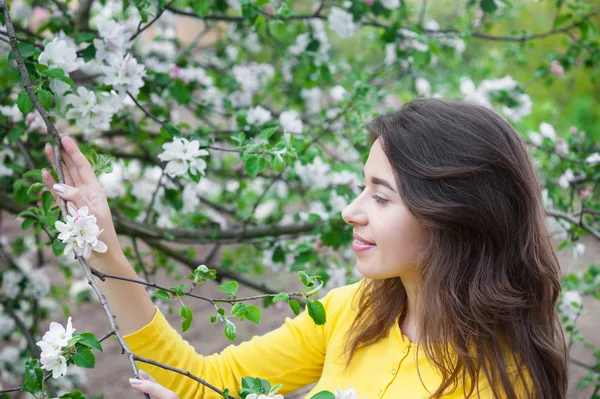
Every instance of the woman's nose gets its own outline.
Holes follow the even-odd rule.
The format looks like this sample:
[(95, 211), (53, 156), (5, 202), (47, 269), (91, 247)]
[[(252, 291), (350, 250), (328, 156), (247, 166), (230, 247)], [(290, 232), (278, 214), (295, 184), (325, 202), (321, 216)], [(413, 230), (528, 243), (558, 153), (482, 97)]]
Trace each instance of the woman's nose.
[(342, 217), (345, 222), (351, 225), (362, 225), (366, 224), (367, 220), (366, 214), (357, 206), (356, 200), (345, 207), (342, 211)]

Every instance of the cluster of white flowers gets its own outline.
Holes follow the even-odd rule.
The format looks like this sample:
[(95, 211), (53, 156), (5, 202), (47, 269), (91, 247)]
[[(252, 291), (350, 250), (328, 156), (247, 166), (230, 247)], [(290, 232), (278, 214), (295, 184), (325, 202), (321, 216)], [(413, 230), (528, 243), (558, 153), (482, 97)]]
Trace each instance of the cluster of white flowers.
[(49, 329), (44, 335), (41, 341), (35, 344), (40, 347), (42, 351), (40, 358), (41, 368), (52, 372), (52, 377), (56, 379), (67, 373), (67, 360), (63, 353), (63, 348), (67, 347), (73, 336), (75, 330), (72, 326), (71, 318), (69, 316), (66, 329), (61, 324), (51, 321)]
[(40, 64), (48, 66), (48, 68), (58, 68), (63, 69), (66, 74), (67, 74), (76, 70), (82, 65), (83, 60), (77, 56), (77, 49), (75, 45), (69, 41), (57, 36), (52, 41), (48, 42), (39, 56), (38, 61)]
[(321, 111), (322, 107), (321, 100), (322, 95), (321, 90), (317, 87), (309, 89), (303, 88), (301, 91), (301, 96), (305, 103), (306, 108), (308, 112), (313, 114), (317, 114)]
[(248, 110), (247, 117), (246, 119), (248, 124), (260, 126), (272, 119), (272, 115), (270, 111), (259, 105)]
[(212, 87), (213, 83), (213, 79), (209, 76), (208, 76), (204, 68), (190, 66), (182, 68), (174, 64), (169, 70), (169, 74), (171, 78), (178, 78), (182, 80), (187, 83), (192, 82), (196, 82), (208, 87)]
[[(557, 141), (556, 133), (554, 127), (550, 124), (546, 122), (541, 122), (539, 128), (540, 133), (533, 131), (528, 131), (528, 135), (532, 143), (538, 146), (542, 146), (544, 137), (549, 139), (553, 142)], [(567, 150), (568, 152), (568, 147)], [(563, 151), (564, 153), (564, 148)]]
[(232, 70), (235, 80), (241, 87), (244, 92), (255, 94), (259, 90), (261, 86), (268, 82), (274, 75), (274, 69), (272, 65), (268, 64), (259, 64), (255, 62), (251, 62), (243, 65), (235, 65)]
[(331, 11), (328, 17), (329, 27), (334, 31), (342, 38), (350, 38), (359, 27), (359, 25), (354, 22), (352, 14), (338, 7), (331, 7)]
[(117, 21), (101, 15), (94, 19), (101, 39), (94, 39), (93, 44), (96, 49), (96, 60), (103, 61), (114, 55), (123, 58), (127, 52), (132, 46), (131, 37), (135, 34), (139, 21), (135, 19), (129, 19), (124, 22)]
[(248, 394), (246, 397), (246, 399), (284, 399), (283, 395), (279, 394), (271, 395), (260, 394), (252, 393), (253, 394)]
[(65, 117), (69, 120), (75, 120), (76, 126), (85, 134), (91, 134), (98, 131), (105, 131), (110, 129), (110, 123), (113, 117), (121, 108), (121, 102), (115, 91), (107, 92), (100, 92), (98, 95), (93, 91), (82, 86), (77, 88), (76, 93), (67, 94), (64, 98), (64, 104), (73, 106), (66, 113)]
[(330, 95), (333, 102), (337, 103), (342, 102), (347, 94), (347, 93), (346, 89), (342, 86), (338, 85), (330, 89)]
[(580, 311), (582, 304), (582, 298), (579, 292), (571, 290), (563, 292), (562, 296), (561, 301), (558, 308), (560, 314), (567, 317), (570, 322), (574, 322), (577, 316)]
[(200, 174), (204, 175), (207, 164), (205, 160), (199, 157), (209, 155), (208, 151), (203, 149), (199, 149), (200, 143), (196, 140), (189, 141), (185, 138), (174, 138), (172, 142), (165, 143), (162, 147), (164, 151), (158, 155), (159, 160), (168, 162), (165, 169), (165, 173), (172, 177), (186, 175), (189, 171), (193, 174)]
[(102, 67), (105, 77), (104, 84), (111, 85), (118, 91), (121, 98), (125, 97), (128, 90), (135, 98), (139, 93), (140, 89), (144, 84), (143, 78), (147, 75), (143, 64), (138, 64), (137, 60), (130, 54), (123, 57), (115, 54), (109, 56), (107, 62), (109, 64)]
[(107, 247), (103, 242), (98, 239), (103, 230), (99, 230), (96, 217), (92, 215), (88, 215), (90, 209), (86, 206), (83, 206), (76, 211), (72, 207), (69, 212), (66, 218), (68, 222), (56, 221), (55, 226), (60, 233), (58, 237), (62, 242), (67, 244), (64, 250), (64, 254), (67, 255), (74, 251), (79, 256), (86, 258), (91, 255), (92, 250), (101, 253), (106, 252)]
[(289, 111), (285, 111), (280, 114), (279, 119), (280, 124), (284, 130), (285, 133), (294, 134), (298, 134), (302, 133), (303, 127), (303, 123), (301, 119), (300, 115), (297, 111), (291, 110)]
[[(494, 108), (489, 97), (490, 93), (498, 91), (504, 91), (513, 92), (517, 87), (517, 82), (509, 76), (503, 78), (495, 80), (483, 80), (477, 88), (471, 79), (467, 77), (462, 77), (460, 81), (460, 90), (465, 97), (465, 100), (477, 103), (490, 108)], [(517, 122), (532, 112), (532, 103), (530, 97), (524, 93), (515, 93), (513, 100), (519, 104), (514, 107), (502, 106), (501, 110), (504, 115), (513, 122)]]
[(600, 153), (593, 153), (586, 158), (585, 162), (590, 164), (593, 165), (600, 163)]

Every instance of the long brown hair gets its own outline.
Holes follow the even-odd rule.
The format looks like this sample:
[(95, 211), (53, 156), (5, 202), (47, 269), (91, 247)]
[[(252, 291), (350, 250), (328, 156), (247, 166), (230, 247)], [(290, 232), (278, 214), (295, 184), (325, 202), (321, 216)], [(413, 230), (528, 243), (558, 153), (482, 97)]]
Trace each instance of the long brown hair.
[[(375, 118), (367, 126), (372, 142), (379, 138), (383, 149), (392, 166), (400, 195), (406, 207), (424, 228), (428, 236), (427, 246), (416, 263), (419, 271), (419, 308), (423, 310), (418, 318), (419, 344), (443, 380), (431, 398), (453, 392), (461, 382), (478, 381), (481, 371), (485, 375), (495, 398), (518, 399), (511, 380), (509, 364), (513, 364), (531, 399), (565, 399), (567, 389), (567, 350), (556, 307), (560, 292), (560, 266), (547, 230), (538, 179), (522, 138), (506, 121), (489, 109), (469, 103), (435, 99), (419, 99), (406, 104), (398, 111)], [(346, 352), (348, 366), (357, 350), (383, 338), (394, 324), (406, 317), (406, 292), (400, 277), (380, 280), (365, 280), (361, 286), (358, 315), (349, 331)], [(464, 396), (472, 398), (476, 384)]]

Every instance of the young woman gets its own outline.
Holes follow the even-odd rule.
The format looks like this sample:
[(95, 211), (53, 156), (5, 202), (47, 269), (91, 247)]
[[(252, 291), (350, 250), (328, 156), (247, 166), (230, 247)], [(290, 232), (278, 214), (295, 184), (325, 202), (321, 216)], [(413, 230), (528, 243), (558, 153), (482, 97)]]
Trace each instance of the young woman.
[[(283, 383), (282, 395), (317, 381), (307, 398), (322, 390), (356, 391), (359, 398), (377, 399), (458, 398), (565, 399), (567, 387), (566, 346), (555, 308), (559, 295), (559, 265), (547, 231), (539, 184), (522, 138), (495, 112), (473, 104), (435, 99), (421, 99), (408, 103), (396, 112), (375, 118), (366, 126), (373, 142), (364, 170), (364, 191), (341, 213), (345, 221), (353, 226), (358, 270), (365, 278), (358, 283), (330, 291), (322, 300), (327, 312), (327, 324), (317, 327), (305, 312), (271, 332), (211, 356), (201, 356), (168, 324), (141, 286), (110, 280), (101, 285), (131, 348), (137, 354), (186, 370), (236, 394), (243, 376), (263, 377), (273, 384)], [(47, 171), (42, 174), (48, 188), (77, 207), (87, 205), (104, 230), (102, 237), (110, 251), (92, 255), (90, 263), (103, 272), (137, 277), (119, 247), (106, 198), (87, 160), (69, 138), (62, 138), (63, 156), (68, 169), (66, 185), (56, 185)], [(144, 364), (139, 365), (156, 379), (142, 373), (142, 380), (131, 379), (131, 387), (159, 399), (220, 397), (189, 378)], [(45, 151), (53, 163), (51, 147)]]

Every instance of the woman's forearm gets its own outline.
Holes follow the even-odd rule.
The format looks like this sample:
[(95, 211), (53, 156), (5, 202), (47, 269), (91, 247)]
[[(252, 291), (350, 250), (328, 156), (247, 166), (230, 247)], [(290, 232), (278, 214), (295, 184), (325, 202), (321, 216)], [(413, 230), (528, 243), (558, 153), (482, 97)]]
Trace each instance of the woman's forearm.
[[(105, 296), (112, 312), (116, 317), (116, 322), (122, 334), (125, 335), (135, 332), (150, 322), (155, 314), (155, 308), (146, 291), (144, 286), (139, 284), (107, 278), (104, 281), (98, 280), (99, 285)], [(100, 261), (99, 259), (91, 265), (106, 274), (111, 274), (134, 279), (140, 279), (126, 258), (124, 254), (121, 253), (113, 258), (105, 259), (101, 259), (102, 265), (95, 264)]]

